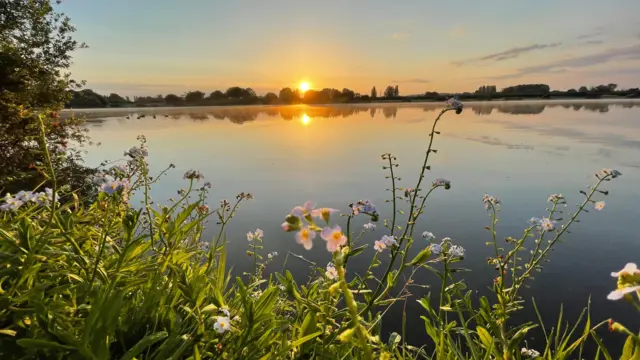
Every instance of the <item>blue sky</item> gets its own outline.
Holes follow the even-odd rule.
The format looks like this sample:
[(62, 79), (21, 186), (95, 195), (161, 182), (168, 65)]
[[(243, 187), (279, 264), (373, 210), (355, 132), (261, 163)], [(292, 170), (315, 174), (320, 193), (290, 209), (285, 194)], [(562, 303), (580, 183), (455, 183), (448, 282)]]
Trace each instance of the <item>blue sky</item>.
[(614, 82), (621, 87), (640, 87), (640, 0), (634, 0), (485, 0), (481, 1), (379, 0), (325, 0), (321, 1), (291, 0), (146, 0), (66, 0), (60, 7), (77, 27), (76, 39), (87, 43), (90, 48), (78, 50), (71, 70), (75, 78), (87, 80), (87, 87), (104, 93), (115, 92), (125, 95), (151, 95), (183, 92), (197, 89), (207, 92), (236, 85), (254, 88), (259, 94), (308, 81), (313, 88), (346, 87), (367, 94), (373, 85), (382, 88), (389, 84), (398, 84), (402, 95), (427, 91), (472, 91), (484, 84), (503, 86), (524, 83), (545, 83), (559, 89)]

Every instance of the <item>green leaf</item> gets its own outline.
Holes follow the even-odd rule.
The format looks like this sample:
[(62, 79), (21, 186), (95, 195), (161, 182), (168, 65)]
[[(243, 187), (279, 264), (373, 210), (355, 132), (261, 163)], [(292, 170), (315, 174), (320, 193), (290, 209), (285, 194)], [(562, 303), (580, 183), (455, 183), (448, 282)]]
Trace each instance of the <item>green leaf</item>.
[(128, 351), (126, 352), (120, 360), (133, 360), (138, 354), (142, 353), (145, 349), (159, 341), (164, 340), (168, 336), (168, 332), (162, 331), (146, 336), (142, 339)]
[(481, 342), (484, 346), (484, 347), (490, 351), (494, 344), (494, 339), (486, 329), (480, 326), (479, 325), (476, 329), (476, 330), (479, 336)]
[(428, 247), (418, 253), (410, 263), (411, 266), (415, 266), (420, 265), (428, 260), (432, 253), (431, 249)]
[(11, 336), (15, 336), (17, 333), (16, 331), (7, 329), (2, 329), (1, 331), (0, 329), (0, 334)]
[(75, 349), (72, 347), (63, 345), (55, 342), (42, 340), (32, 339), (20, 339), (16, 341), (19, 346), (26, 348), (32, 348), (30, 349), (38, 348), (61, 349), (71, 350)]

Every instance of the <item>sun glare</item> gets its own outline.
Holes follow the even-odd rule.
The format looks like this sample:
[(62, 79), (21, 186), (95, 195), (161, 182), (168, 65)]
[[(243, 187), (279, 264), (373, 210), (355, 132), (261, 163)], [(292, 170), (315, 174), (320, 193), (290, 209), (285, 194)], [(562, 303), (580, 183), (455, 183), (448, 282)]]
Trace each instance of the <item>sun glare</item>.
[(310, 84), (307, 82), (301, 82), (299, 88), (302, 92), (305, 92), (309, 90), (310, 88)]
[(303, 114), (302, 119), (301, 117), (301, 121), (303, 125), (307, 125), (309, 124), (311, 120), (309, 116), (307, 114)]

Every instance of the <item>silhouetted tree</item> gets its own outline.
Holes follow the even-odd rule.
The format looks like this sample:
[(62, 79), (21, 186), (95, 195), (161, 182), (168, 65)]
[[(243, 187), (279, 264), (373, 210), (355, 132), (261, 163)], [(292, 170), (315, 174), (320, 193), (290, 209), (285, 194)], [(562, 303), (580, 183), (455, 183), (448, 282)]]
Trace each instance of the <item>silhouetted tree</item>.
[(343, 88), (341, 95), (342, 98), (347, 101), (352, 101), (355, 97), (355, 92), (349, 89), (345, 88)]
[(582, 93), (585, 93), (589, 91), (589, 89), (585, 86), (581, 86), (578, 91)]
[(617, 89), (618, 85), (614, 83), (611, 83), (607, 85), (609, 91), (612, 92), (613, 92)]
[(187, 104), (194, 104), (199, 102), (203, 100), (206, 94), (200, 91), (190, 91), (185, 94), (184, 99)]
[(226, 97), (226, 95), (222, 92), (219, 90), (215, 90), (209, 95), (209, 99), (214, 100), (225, 99)]
[(180, 97), (174, 94), (169, 94), (165, 96), (164, 100), (166, 104), (174, 106), (180, 105), (183, 101), (184, 100)]
[(545, 95), (549, 93), (550, 89), (549, 85), (545, 84), (520, 84), (522, 85), (517, 85), (504, 88), (502, 91), (503, 94), (528, 95)]
[(384, 92), (384, 96), (385, 98), (389, 98), (394, 97), (395, 93), (395, 89), (393, 86), (389, 85), (390, 86), (387, 86)]
[(268, 93), (264, 95), (264, 102), (267, 104), (274, 104), (278, 102), (278, 97), (275, 93), (271, 92)]
[(111, 103), (126, 103), (127, 101), (126, 99), (115, 93), (111, 93), (107, 98), (108, 102)]
[(377, 91), (375, 86), (374, 86), (371, 91), (371, 97), (372, 99), (376, 99), (377, 97)]
[(398, 97), (399, 95), (399, 90), (398, 85), (395, 85), (394, 91), (393, 93), (395, 97)]

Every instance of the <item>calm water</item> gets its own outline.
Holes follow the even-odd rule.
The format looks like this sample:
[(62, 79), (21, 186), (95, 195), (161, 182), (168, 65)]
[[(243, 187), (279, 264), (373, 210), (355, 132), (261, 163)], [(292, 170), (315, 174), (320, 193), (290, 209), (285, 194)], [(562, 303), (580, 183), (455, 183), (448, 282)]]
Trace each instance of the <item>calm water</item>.
[[(443, 133), (436, 140), (428, 179), (445, 178), (452, 181), (452, 190), (434, 192), (417, 233), (428, 230), (440, 238), (448, 236), (468, 250), (463, 264), (472, 270), (466, 277), (469, 288), (483, 292), (491, 284), (494, 271), (485, 261), (492, 251), (485, 246), (489, 234), (482, 227), (490, 223), (480, 199), (486, 192), (503, 200), (499, 237), (519, 237), (531, 216), (544, 216), (547, 196), (557, 192), (567, 195), (570, 211), (582, 199), (578, 191), (593, 183), (593, 173), (605, 167), (619, 169), (624, 176), (607, 184), (610, 191), (604, 211), (586, 213), (557, 248), (527, 297), (534, 295), (547, 321), (555, 322), (561, 302), (569, 319), (574, 320), (591, 295), (595, 321), (614, 316), (633, 328), (640, 326), (634, 311), (621, 302), (608, 302), (605, 295), (616, 286), (609, 274), (630, 261), (640, 262), (640, 236), (636, 228), (640, 215), (640, 102), (505, 102), (469, 103), (461, 115), (447, 113), (437, 128)], [(371, 199), (386, 218), (391, 214), (384, 200), (390, 197), (380, 155), (389, 152), (398, 157), (401, 186), (414, 187), (428, 141), (428, 133), (439, 108), (434, 104), (208, 108), (93, 110), (88, 114), (91, 136), (102, 145), (89, 151), (88, 163), (119, 159), (125, 149), (136, 144), (136, 135), (147, 135), (151, 165), (157, 172), (173, 162), (177, 167), (151, 191), (155, 201), (164, 202), (186, 184), (181, 175), (189, 168), (198, 168), (213, 185), (211, 206), (242, 191), (254, 192), (256, 200), (244, 205), (230, 227), (228, 252), (237, 271), (248, 271), (246, 232), (259, 227), (265, 231), (264, 251), (279, 251), (280, 257), (268, 267), (273, 270), (281, 268), (287, 250), (299, 254), (323, 267), (331, 258), (318, 237), (313, 250), (306, 251), (294, 242), (293, 235), (282, 232), (279, 226), (289, 209), (307, 200), (346, 211), (348, 203), (361, 199)], [(409, 342), (418, 343), (426, 339), (419, 306), (410, 300), (407, 305), (413, 317), (409, 319)], [(303, 281), (309, 273), (308, 265), (290, 257), (287, 265)], [(361, 271), (373, 254), (372, 247), (347, 269), (350, 273)], [(371, 242), (384, 234), (381, 222), (377, 230), (365, 236), (363, 242)], [(391, 316), (384, 325), (387, 331), (398, 328), (400, 316)], [(416, 281), (436, 285), (435, 277), (423, 271)], [(136, 113), (150, 114), (137, 120)], [(425, 291), (414, 289), (416, 297)]]

